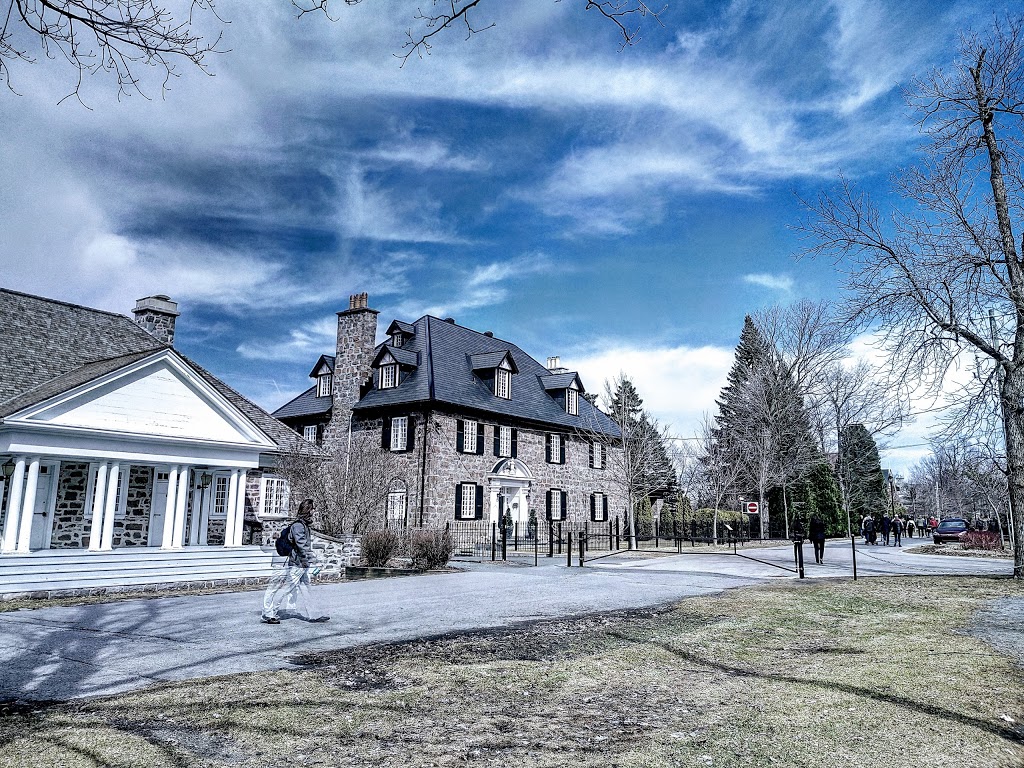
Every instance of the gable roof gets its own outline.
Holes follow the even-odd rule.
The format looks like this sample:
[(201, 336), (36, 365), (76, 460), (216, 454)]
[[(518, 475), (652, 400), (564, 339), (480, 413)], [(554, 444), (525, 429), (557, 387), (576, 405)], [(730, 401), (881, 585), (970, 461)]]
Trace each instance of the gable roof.
[[(567, 414), (563, 405), (546, 391), (541, 380), (552, 375), (545, 367), (514, 344), (428, 315), (416, 321), (414, 337), (401, 350), (418, 354), (420, 365), (396, 387), (382, 390), (373, 387), (354, 407), (355, 412), (407, 405), (435, 403), (543, 424), (569, 430), (593, 431), (617, 437), (621, 434), (618, 427), (608, 416), (584, 399), (580, 399), (578, 416)], [(519, 372), (513, 378), (511, 399), (497, 398), (488, 386), (474, 371), (473, 360), (500, 361), (507, 355)]]
[(482, 370), (492, 370), (498, 368), (504, 360), (508, 359), (514, 374), (519, 372), (509, 352), (506, 348), (505, 350), (475, 354), (469, 356), (471, 369), (475, 371)]
[(551, 374), (541, 377), (541, 383), (545, 390), (550, 391), (559, 391), (567, 389), (575, 382), (577, 388), (581, 391), (585, 391), (577, 373), (573, 372), (565, 372), (563, 373)]
[(414, 325), (398, 320), (394, 320), (388, 328), (386, 334), (390, 336), (397, 332), (399, 332), (405, 335), (414, 335), (416, 331)]
[(419, 358), (417, 352), (403, 347), (394, 347), (388, 344), (380, 345), (371, 365), (371, 367), (377, 367), (385, 356), (390, 355), (400, 365), (405, 367), (414, 368), (418, 366), (419, 362)]
[(37, 404), (153, 355), (169, 350), (183, 361), (282, 448), (299, 448), (303, 442), (294, 432), (196, 363), (157, 339), (126, 316), (0, 288), (0, 418)]
[(318, 370), (325, 364), (333, 375), (336, 359), (335, 355), (321, 355), (314, 366), (309, 375), (311, 378), (316, 376)]

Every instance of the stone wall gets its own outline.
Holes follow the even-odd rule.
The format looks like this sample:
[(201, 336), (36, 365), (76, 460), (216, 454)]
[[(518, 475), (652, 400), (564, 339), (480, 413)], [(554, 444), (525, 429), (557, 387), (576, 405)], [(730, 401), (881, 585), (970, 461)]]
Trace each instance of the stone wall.
[(152, 502), (154, 472), (152, 467), (144, 466), (132, 466), (129, 471), (125, 512), (124, 518), (115, 520), (113, 535), (113, 547), (146, 546), (148, 542), (151, 502)]
[(318, 564), (323, 566), (322, 574), (335, 575), (343, 575), (346, 566), (355, 565), (361, 556), (361, 540), (359, 536), (350, 534), (338, 537), (328, 537), (314, 532), (313, 541), (313, 548)]
[(87, 497), (89, 472), (89, 463), (80, 462), (62, 462), (57, 478), (58, 484), (51, 540), (51, 548), (56, 549), (88, 547), (90, 543), (91, 511), (90, 501)]

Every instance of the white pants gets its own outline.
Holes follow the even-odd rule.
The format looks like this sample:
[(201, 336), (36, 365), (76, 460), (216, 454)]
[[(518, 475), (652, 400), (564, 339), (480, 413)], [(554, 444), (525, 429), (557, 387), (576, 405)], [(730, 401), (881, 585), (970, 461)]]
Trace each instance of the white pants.
[(294, 611), (308, 619), (318, 618), (321, 614), (310, 593), (309, 568), (293, 565), (286, 565), (271, 577), (264, 595), (263, 616), (270, 618), (278, 618), (280, 610)]

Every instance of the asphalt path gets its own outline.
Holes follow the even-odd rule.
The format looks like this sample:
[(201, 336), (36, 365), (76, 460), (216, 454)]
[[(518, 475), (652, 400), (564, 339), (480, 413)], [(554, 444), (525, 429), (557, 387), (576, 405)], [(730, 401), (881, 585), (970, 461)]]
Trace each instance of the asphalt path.
[[(248, 592), (126, 600), (89, 606), (43, 608), (0, 613), (0, 700), (64, 700), (122, 692), (165, 681), (292, 667), (301, 653), (510, 625), (531, 620), (660, 605), (691, 596), (782, 580), (794, 581), (792, 547), (748, 549), (744, 557), (695, 551), (677, 555), (634, 553), (591, 560), (585, 568), (566, 568), (564, 559), (540, 559), (541, 566), (469, 564), (461, 572), (319, 585), (312, 589), (331, 621), (319, 625), (288, 617), (278, 626), (259, 622), (262, 592)], [(895, 548), (858, 547), (859, 575), (927, 574), (1010, 575), (1010, 562), (906, 554)], [(809, 546), (805, 550), (808, 577), (850, 578), (850, 545), (829, 543), (825, 565), (816, 565)]]

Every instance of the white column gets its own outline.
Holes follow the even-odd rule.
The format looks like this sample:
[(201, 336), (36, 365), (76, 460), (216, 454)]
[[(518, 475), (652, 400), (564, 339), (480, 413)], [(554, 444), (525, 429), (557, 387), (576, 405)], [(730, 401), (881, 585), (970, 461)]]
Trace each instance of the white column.
[(176, 498), (172, 544), (172, 548), (177, 549), (183, 547), (185, 524), (188, 506), (189, 469), (186, 465), (179, 468)]
[(201, 474), (197, 471), (194, 478), (194, 483), (192, 491), (192, 513), (190, 523), (188, 527), (188, 542), (189, 546), (196, 546), (199, 542), (199, 532), (203, 514), (204, 492), (201, 485)]
[(237, 490), (237, 503), (234, 515), (233, 526), (233, 534), (231, 540), (231, 546), (241, 546), (242, 542), (242, 534), (244, 526), (244, 522), (245, 500), (246, 496), (245, 491), (246, 486), (247, 472), (243, 471), (239, 474)]
[(106, 479), (108, 468), (108, 463), (103, 463), (97, 466), (97, 473), (94, 481), (89, 546), (89, 551), (98, 551), (102, 545), (102, 531), (103, 513), (107, 487)]
[(208, 534), (210, 515), (212, 508), (216, 485), (216, 479), (214, 476), (209, 487), (201, 491), (202, 506), (199, 525), (198, 544), (205, 547), (208, 543)]
[(237, 509), (238, 487), (238, 481), (239, 475), (238, 470), (233, 470), (230, 476), (229, 483), (227, 506), (225, 525), (225, 546), (234, 546), (233, 535), (235, 528), (235, 517)]
[(179, 467), (177, 465), (170, 467), (168, 474), (168, 481), (162, 537), (162, 548), (167, 549), (171, 548), (172, 544), (178, 474)]
[(112, 540), (117, 501), (117, 492), (120, 479), (120, 467), (118, 462), (113, 462), (110, 466), (107, 479), (107, 485), (100, 550), (112, 550)]
[(37, 488), (40, 465), (40, 457), (30, 457), (27, 480), (25, 486), (16, 552), (27, 553), (29, 549), (35, 505), (35, 497)]
[(1, 551), (7, 553), (15, 551), (17, 543), (17, 533), (19, 529), (26, 460), (23, 455), (15, 459), (15, 470), (12, 476), (4, 527)]

